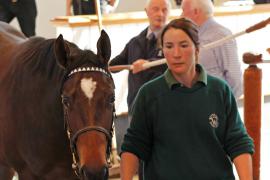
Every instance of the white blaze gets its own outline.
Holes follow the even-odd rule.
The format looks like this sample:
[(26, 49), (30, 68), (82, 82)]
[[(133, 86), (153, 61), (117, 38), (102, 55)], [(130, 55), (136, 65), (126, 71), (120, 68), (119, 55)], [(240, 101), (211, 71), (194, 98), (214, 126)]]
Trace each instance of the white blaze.
[(89, 97), (89, 102), (92, 99), (94, 92), (96, 88), (96, 84), (97, 84), (96, 82), (91, 79), (93, 78), (83, 78), (81, 81), (81, 88), (84, 93), (85, 94), (88, 99)]

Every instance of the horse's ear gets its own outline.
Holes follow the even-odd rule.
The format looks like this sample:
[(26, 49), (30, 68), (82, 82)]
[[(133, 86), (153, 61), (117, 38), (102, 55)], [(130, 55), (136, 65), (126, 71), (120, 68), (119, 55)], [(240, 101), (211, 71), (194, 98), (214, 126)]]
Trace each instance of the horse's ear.
[(110, 58), (111, 54), (111, 46), (109, 37), (105, 31), (103, 30), (102, 29), (101, 34), (97, 43), (97, 54), (102, 64), (104, 64), (106, 67), (108, 64), (108, 62)]
[(54, 51), (58, 65), (62, 68), (65, 69), (67, 65), (68, 58), (70, 54), (70, 50), (67, 44), (63, 38), (62, 34), (61, 33), (55, 41), (54, 46)]

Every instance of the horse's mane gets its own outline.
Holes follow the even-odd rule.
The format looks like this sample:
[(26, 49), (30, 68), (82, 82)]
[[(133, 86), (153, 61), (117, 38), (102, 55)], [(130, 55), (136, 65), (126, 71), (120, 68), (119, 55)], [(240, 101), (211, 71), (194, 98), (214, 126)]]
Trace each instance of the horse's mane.
[(54, 43), (54, 39), (49, 39), (47, 40), (43, 38), (39, 37), (34, 37), (36, 38), (30, 38), (29, 40), (22, 44), (20, 46), (17, 53), (13, 56), (12, 61), (10, 68), (10, 72), (12, 72), (20, 76), (20, 75), (25, 74), (29, 74), (29, 76), (38, 75), (48, 78), (57, 78), (61, 77), (63, 73), (63, 69), (62, 69), (57, 65), (57, 61), (56, 61), (53, 47)]

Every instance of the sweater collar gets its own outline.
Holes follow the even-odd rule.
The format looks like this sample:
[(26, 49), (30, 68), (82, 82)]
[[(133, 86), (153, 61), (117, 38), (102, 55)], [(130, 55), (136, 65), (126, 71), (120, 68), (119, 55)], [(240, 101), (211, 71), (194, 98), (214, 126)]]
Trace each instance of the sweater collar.
[[(174, 77), (171, 72), (171, 70), (167, 69), (164, 74), (166, 82), (169, 88), (171, 89), (176, 86), (182, 86), (182, 84), (177, 81)], [(200, 64), (196, 64), (196, 71), (200, 73), (199, 74), (197, 82), (200, 82), (204, 84), (205, 85), (207, 85), (207, 74), (203, 67)]]

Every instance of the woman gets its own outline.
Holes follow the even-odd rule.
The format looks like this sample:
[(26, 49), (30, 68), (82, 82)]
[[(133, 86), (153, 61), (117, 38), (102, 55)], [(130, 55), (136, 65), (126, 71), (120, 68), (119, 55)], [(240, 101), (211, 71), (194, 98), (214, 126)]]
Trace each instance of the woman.
[(152, 81), (144, 85), (140, 90), (132, 110), (132, 122), (123, 141), (121, 157), (121, 176), (123, 180), (131, 179), (136, 172), (139, 158), (145, 161), (145, 179), (169, 180), (174, 179), (211, 180), (223, 179), (226, 180), (231, 180), (235, 179), (233, 172), (232, 163), (235, 164), (238, 174), (241, 180), (252, 180), (252, 164), (251, 155), (254, 151), (253, 141), (248, 135), (237, 110), (236, 100), (226, 82), (206, 74), (202, 66), (196, 63), (199, 51), (198, 32), (197, 26), (188, 19), (182, 18), (171, 21), (164, 29), (161, 35), (161, 40), (163, 52), (167, 61), (168, 69), (163, 75)]

